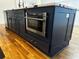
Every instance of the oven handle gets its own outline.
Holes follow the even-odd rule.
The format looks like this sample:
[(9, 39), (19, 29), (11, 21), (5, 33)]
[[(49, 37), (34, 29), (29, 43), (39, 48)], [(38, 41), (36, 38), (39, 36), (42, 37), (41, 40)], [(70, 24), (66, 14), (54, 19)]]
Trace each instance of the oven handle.
[(36, 20), (45, 21), (45, 19), (41, 19), (37, 18), (27, 17), (27, 19), (32, 19)]

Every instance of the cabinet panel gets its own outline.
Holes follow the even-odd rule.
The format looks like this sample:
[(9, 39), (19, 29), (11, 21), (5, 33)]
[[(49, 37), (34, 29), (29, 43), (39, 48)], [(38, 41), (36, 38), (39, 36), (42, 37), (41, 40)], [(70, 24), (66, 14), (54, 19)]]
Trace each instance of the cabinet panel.
[(12, 18), (8, 18), (9, 28), (10, 29), (12, 29)]
[[(53, 32), (52, 37), (52, 41), (51, 50), (50, 51), (51, 55), (54, 55), (55, 54), (66, 46), (66, 42), (68, 44), (67, 42), (69, 41), (65, 41), (67, 29), (69, 21), (69, 16), (67, 16), (67, 13), (56, 12), (54, 16), (53, 30), (52, 34)], [(53, 46), (55, 47), (52, 47)]]
[[(54, 44), (56, 45), (60, 45), (63, 41), (64, 42), (66, 34), (67, 26), (69, 18), (65, 17), (68, 15), (65, 13), (56, 13), (55, 16), (54, 20), (53, 33), (53, 38), (55, 42)], [(61, 43), (60, 44), (60, 42), (61, 42)]]
[(23, 18), (24, 20), (24, 10), (14, 10), (14, 12), (15, 24), (16, 28), (15, 26), (16, 33), (20, 35), (21, 31), (21, 29), (24, 29), (21, 27), (22, 23), (21, 25)]
[(67, 31), (67, 35), (65, 40), (68, 41), (71, 39), (72, 33), (74, 22), (75, 14), (73, 13), (71, 13), (69, 19), (69, 21)]
[(7, 10), (9, 11), (6, 11), (7, 18), (8, 28), (12, 30), (12, 24), (13, 14), (12, 10)]
[(13, 19), (12, 17), (12, 29), (15, 33), (16, 29), (14, 28), (16, 27), (15, 22), (16, 22), (14, 17)]
[(38, 48), (39, 49), (46, 53), (48, 53), (49, 47), (49, 43), (44, 42), (40, 40), (34, 39), (36, 40), (29, 40), (31, 41), (31, 45), (32, 44)]

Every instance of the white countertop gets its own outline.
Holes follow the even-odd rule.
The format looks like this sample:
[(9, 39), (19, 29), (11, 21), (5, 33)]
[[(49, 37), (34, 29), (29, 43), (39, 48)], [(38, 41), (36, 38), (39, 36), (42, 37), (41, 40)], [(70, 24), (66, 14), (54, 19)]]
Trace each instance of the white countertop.
[[(58, 6), (68, 8), (72, 9), (76, 9), (77, 8), (73, 8), (73, 7), (62, 4), (56, 3), (48, 3), (46, 4), (41, 4), (37, 5), (37, 7), (41, 7), (52, 6)], [(13, 10), (22, 9), (26, 9), (26, 7), (22, 8), (18, 8), (10, 9), (8, 10)], [(34, 8), (34, 4), (33, 6), (27, 7), (28, 8)]]

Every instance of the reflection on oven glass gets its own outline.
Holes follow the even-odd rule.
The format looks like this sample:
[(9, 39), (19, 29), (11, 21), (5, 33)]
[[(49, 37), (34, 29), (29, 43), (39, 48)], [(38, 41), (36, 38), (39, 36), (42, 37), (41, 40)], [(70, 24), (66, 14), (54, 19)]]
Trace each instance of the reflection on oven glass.
[(29, 28), (35, 29), (42, 32), (42, 21), (32, 20), (34, 19), (29, 19), (28, 22), (28, 27), (31, 27)]
[(31, 27), (37, 27), (38, 26), (37, 21), (33, 20), (29, 19), (31, 20), (28, 20), (28, 26)]

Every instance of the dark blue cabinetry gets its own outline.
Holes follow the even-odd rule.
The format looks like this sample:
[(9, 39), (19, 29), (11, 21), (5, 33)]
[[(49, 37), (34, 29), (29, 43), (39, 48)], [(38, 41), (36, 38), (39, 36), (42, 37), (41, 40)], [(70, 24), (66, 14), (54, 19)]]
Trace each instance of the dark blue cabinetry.
[(10, 29), (18, 34), (20, 34), (20, 28), (21, 30), (20, 26), (22, 22), (20, 21), (23, 21), (24, 17), (24, 10), (19, 10), (15, 9), (17, 10), (7, 10), (6, 12), (7, 20), (6, 18), (7, 22), (7, 25), (9, 29)]
[[(56, 7), (55, 12), (53, 25), (52, 38), (52, 42), (55, 42), (51, 44), (55, 47), (51, 47), (51, 49), (50, 53), (53, 55), (68, 45), (71, 38), (73, 27), (74, 22), (73, 24), (75, 16), (75, 10), (63, 8)], [(52, 51), (54, 48), (54, 52)]]
[(10, 30), (12, 27), (11, 23), (12, 25), (12, 11), (11, 10), (6, 12), (7, 16), (7, 22), (8, 24), (7, 25)]
[[(76, 10), (74, 9), (68, 8), (57, 6), (47, 6), (43, 7), (39, 7), (31, 8), (23, 9), (11, 10), (7, 11), (6, 16), (7, 14), (7, 18), (8, 28), (15, 31), (15, 32), (21, 36), (27, 41), (29, 42), (36, 47), (45, 53), (50, 56), (53, 56), (58, 52), (64, 48), (69, 45), (69, 42), (71, 38), (73, 27), (74, 21)], [(35, 33), (27, 30), (27, 26), (26, 22), (27, 24), (26, 18), (27, 20), (27, 15), (25, 14), (30, 13), (45, 13), (45, 12), (47, 13), (46, 20), (45, 35), (46, 36), (42, 36)]]

